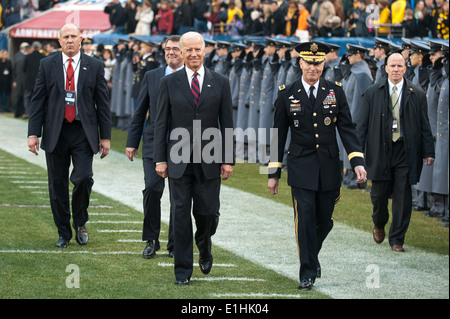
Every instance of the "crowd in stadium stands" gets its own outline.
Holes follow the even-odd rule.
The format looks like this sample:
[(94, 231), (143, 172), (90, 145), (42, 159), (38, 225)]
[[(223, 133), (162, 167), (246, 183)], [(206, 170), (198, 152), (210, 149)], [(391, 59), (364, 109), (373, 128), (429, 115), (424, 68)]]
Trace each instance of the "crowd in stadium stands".
[[(124, 1), (115, 0), (105, 5), (105, 12), (109, 14), (112, 27), (116, 33), (150, 35), (182, 34), (188, 30), (193, 30), (208, 35), (294, 36), (306, 31), (310, 37), (319, 36), (350, 37), (391, 36), (396, 34), (407, 37), (430, 37), (444, 39), (449, 39), (449, 24), (448, 17), (449, 5), (448, 0), (214, 0), (129, 0)], [(65, 0), (1, 0), (1, 16), (0, 29), (11, 25), (31, 17), (38, 11), (44, 11)]]

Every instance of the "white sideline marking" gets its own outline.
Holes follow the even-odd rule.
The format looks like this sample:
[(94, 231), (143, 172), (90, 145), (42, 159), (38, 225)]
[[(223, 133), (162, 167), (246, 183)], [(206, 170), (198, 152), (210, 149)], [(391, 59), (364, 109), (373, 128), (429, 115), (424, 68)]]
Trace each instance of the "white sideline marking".
[(134, 232), (139, 233), (143, 231), (141, 230), (97, 230), (98, 232), (103, 233), (132, 233)]
[[(227, 267), (225, 268), (237, 267), (237, 265), (233, 264), (218, 264), (214, 263), (213, 266), (216, 267)], [(172, 263), (158, 263), (158, 266), (163, 267), (172, 267), (175, 265)], [(199, 266), (198, 263), (194, 263), (193, 266)]]
[[(141, 239), (118, 239), (117, 242), (124, 243), (144, 243), (145, 241)], [(166, 243), (169, 241), (167, 240), (161, 240), (160, 238), (159, 242), (162, 243)]]
[(0, 204), (0, 207), (17, 207), (21, 208), (30, 207), (49, 208), (51, 206), (49, 205), (33, 205), (17, 204)]
[(20, 180), (14, 180), (10, 182), (17, 184), (19, 183), (28, 184), (46, 184), (49, 182), (47, 181), (36, 181)]
[(96, 220), (98, 221), (90, 221), (87, 223), (92, 224), (142, 224), (142, 222), (140, 221), (112, 221), (108, 220), (106, 221), (100, 220)]
[(253, 293), (244, 293), (240, 294), (228, 293), (219, 294), (221, 293), (216, 293), (212, 294), (212, 296), (220, 298), (227, 298), (231, 297), (242, 298), (248, 297), (253, 298), (302, 298), (302, 296), (301, 295), (289, 294), (273, 294)]
[(60, 250), (0, 250), (0, 253), (19, 253), (24, 254), (28, 253), (37, 254), (82, 254), (103, 255), (116, 255), (137, 254), (141, 254), (141, 252), (123, 251), (97, 251), (99, 252), (93, 251), (73, 251), (62, 249), (58, 249)]
[[(3, 203), (2, 205), (0, 202), (0, 207), (18, 207), (22, 208), (27, 207), (50, 207), (50, 205), (37, 205), (19, 204), (7, 204)], [(93, 208), (106, 208), (110, 209), (114, 208), (113, 206), (99, 205), (91, 205), (88, 207)]]
[[(124, 213), (89, 213), (89, 216), (130, 216), (130, 214)], [(91, 223), (91, 221), (88, 222)]]
[(19, 186), (19, 188), (28, 189), (42, 188), (46, 189), (49, 187), (45, 186)]
[(265, 279), (257, 278), (237, 277), (201, 277), (197, 278), (191, 278), (191, 280), (200, 281), (257, 281), (262, 282), (266, 281)]

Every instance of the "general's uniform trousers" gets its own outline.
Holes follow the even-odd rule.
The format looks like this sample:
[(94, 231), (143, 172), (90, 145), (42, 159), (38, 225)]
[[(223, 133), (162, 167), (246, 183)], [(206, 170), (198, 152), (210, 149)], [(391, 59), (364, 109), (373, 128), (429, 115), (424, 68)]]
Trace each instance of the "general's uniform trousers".
[(295, 231), (300, 262), (300, 281), (306, 278), (316, 279), (319, 264), (318, 255), (324, 241), (333, 226), (332, 214), (334, 210), (335, 203), (339, 200), (340, 194), (340, 189), (329, 191), (317, 191), (294, 187), (291, 188), (294, 210)]

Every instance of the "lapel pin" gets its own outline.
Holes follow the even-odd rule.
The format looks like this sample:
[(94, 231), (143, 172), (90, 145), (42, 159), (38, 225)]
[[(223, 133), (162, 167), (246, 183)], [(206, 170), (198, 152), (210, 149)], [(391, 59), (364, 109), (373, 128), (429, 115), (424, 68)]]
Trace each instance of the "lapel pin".
[(87, 68), (85, 67), (83, 67), (83, 70), (87, 70)]

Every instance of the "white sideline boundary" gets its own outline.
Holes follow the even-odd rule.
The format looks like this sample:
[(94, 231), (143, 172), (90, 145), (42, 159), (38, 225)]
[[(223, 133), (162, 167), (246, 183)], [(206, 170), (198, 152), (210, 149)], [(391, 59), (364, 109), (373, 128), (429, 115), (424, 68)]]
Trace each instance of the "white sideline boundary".
[[(405, 246), (406, 253), (393, 253), (386, 241), (379, 245), (375, 244), (370, 233), (364, 232), (335, 221), (334, 228), (326, 240), (319, 256), (322, 268), (322, 278), (316, 280), (314, 289), (335, 298), (346, 299), (422, 299), (449, 298), (449, 261), (447, 256), (427, 252), (407, 245), (407, 238)], [(213, 244), (294, 280), (298, 280), (298, 256), (294, 236), (292, 207), (274, 202), (230, 187), (222, 186), (221, 193), (221, 217), (218, 230), (213, 239)], [(142, 212), (143, 167), (141, 159), (136, 159), (131, 163), (123, 153), (111, 151), (107, 157), (100, 161), (98, 154), (94, 158), (94, 191), (118, 201)], [(26, 144), (27, 122), (0, 115), (0, 148), (31, 163), (46, 168), (45, 155), (42, 149), (37, 157), (28, 151)], [(168, 224), (169, 208), (167, 186), (162, 201), (162, 221)], [(374, 274), (379, 274), (379, 286), (372, 281)], [(227, 293), (216, 296), (226, 297)], [(240, 178), (235, 175), (230, 178)]]

